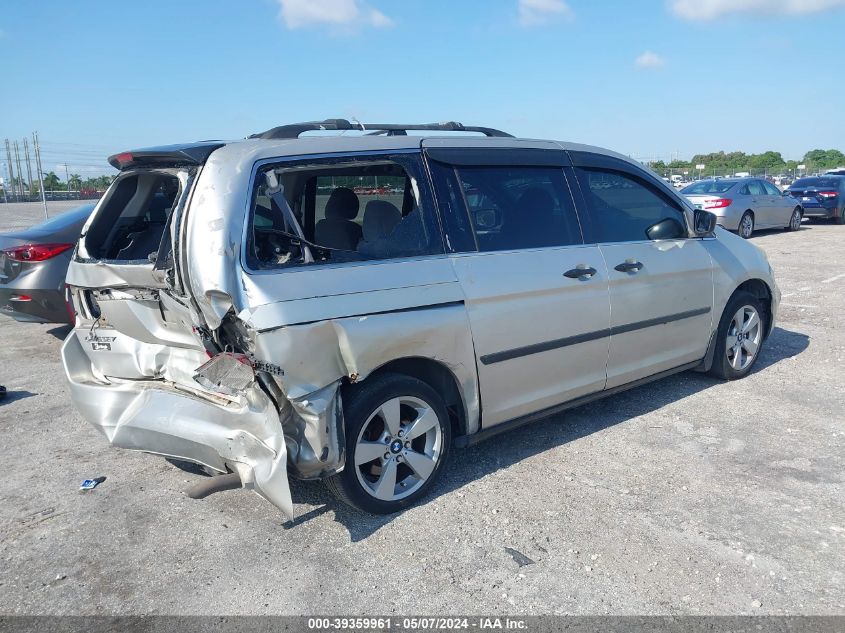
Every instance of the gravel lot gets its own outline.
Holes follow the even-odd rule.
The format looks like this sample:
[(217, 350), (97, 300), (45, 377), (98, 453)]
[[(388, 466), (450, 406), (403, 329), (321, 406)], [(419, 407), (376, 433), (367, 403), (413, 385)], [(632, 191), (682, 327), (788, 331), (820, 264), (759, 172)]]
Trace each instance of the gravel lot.
[[(340, 505), (317, 483), (293, 482), (296, 522), (285, 525), (275, 507), (244, 490), (219, 493), (199, 502), (183, 493), (199, 477), (178, 470), (161, 458), (113, 449), (71, 409), (58, 354), (67, 328), (20, 324), (0, 316), (0, 381), (11, 393), (0, 407), (0, 446), (8, 474), (0, 482), (0, 613), (61, 614), (565, 614), (845, 614), (845, 389), (845, 227), (815, 223), (794, 234), (769, 231), (752, 239), (769, 254), (784, 295), (778, 326), (750, 378), (727, 385), (693, 372), (675, 376), (552, 418), (452, 455), (454, 459), (428, 502), (393, 517), (372, 517)], [(39, 206), (25, 212), (0, 205), (0, 231), (38, 219)], [(82, 479), (100, 476), (108, 479), (91, 493), (77, 492)], [(508, 547), (534, 562), (520, 566), (511, 552)]]

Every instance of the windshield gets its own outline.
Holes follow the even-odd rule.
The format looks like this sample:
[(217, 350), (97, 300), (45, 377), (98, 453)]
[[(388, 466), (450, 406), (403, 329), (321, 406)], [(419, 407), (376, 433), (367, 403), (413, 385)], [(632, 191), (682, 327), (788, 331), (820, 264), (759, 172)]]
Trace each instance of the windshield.
[(700, 181), (692, 184), (682, 189), (680, 193), (687, 195), (721, 193), (726, 192), (736, 184), (736, 181), (718, 180), (709, 180), (707, 181)]
[(836, 189), (839, 185), (840, 179), (836, 178), (807, 177), (809, 178), (802, 178), (796, 181), (793, 184), (791, 188), (816, 187), (822, 187)]

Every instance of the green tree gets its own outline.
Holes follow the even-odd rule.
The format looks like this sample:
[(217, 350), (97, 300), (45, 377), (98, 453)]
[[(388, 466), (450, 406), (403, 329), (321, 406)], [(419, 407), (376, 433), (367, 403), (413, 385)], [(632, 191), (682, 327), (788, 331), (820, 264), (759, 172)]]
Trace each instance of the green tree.
[(68, 185), (69, 189), (78, 190), (82, 187), (82, 177), (78, 174), (71, 174), (68, 181)]
[(54, 172), (51, 171), (43, 175), (43, 180), (44, 186), (46, 191), (49, 191), (58, 189), (60, 185), (60, 181), (58, 177)]

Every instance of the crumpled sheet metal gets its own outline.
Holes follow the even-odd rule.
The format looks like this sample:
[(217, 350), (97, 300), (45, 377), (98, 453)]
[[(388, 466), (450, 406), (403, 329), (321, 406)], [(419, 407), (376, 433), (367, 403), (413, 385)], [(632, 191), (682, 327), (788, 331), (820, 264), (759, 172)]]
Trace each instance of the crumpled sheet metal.
[(71, 397), (77, 409), (85, 419), (103, 433), (113, 446), (186, 459), (225, 473), (227, 465), (239, 473), (243, 484), (281, 509), (287, 518), (293, 519), (293, 509), (287, 477), (287, 451), (276, 408), (257, 384), (252, 384), (238, 403), (215, 403), (176, 389), (163, 381), (139, 380), (135, 381), (105, 382), (95, 376), (75, 330), (67, 338), (62, 348), (62, 354), (70, 385)]
[(393, 360), (418, 357), (435, 359), (447, 367), (455, 377), (466, 400), (463, 404), (466, 412), (467, 432), (478, 430), (479, 410), (477, 377), (475, 371), (475, 358), (464, 305), (448, 305), (432, 308), (329, 320), (310, 324), (289, 326), (254, 334), (255, 355), (259, 358), (271, 358), (282, 366), (285, 374), (276, 380), (298, 416), (306, 421), (310, 433), (303, 436), (309, 446), (308, 451), (301, 447), (296, 459), (291, 460), (300, 475), (306, 477), (317, 469), (307, 463), (306, 456), (319, 455), (325, 446), (329, 446), (329, 457), (321, 467), (330, 466), (333, 459), (340, 458), (344, 439), (340, 434), (333, 436), (340, 411), (339, 401), (334, 396), (339, 390), (341, 379), (362, 380), (375, 370)]

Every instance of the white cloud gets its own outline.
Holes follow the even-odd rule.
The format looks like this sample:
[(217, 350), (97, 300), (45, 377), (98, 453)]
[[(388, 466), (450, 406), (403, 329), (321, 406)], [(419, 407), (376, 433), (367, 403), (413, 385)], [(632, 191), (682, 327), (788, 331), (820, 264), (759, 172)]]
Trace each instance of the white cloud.
[(650, 51), (645, 51), (634, 60), (635, 66), (644, 69), (650, 69), (659, 68), (665, 65), (665, 61), (662, 57), (655, 53)]
[(359, 0), (277, 0), (280, 6), (280, 17), (288, 28), (293, 29), (317, 25), (325, 25), (352, 28), (366, 26), (381, 28), (392, 26), (393, 20), (383, 13)]
[(726, 15), (737, 13), (751, 13), (775, 15), (801, 15), (821, 12), (836, 8), (845, 7), (845, 0), (668, 0), (669, 9), (677, 16), (684, 19), (694, 21), (710, 21)]
[(574, 14), (572, 10), (565, 0), (518, 0), (519, 22), (522, 26), (534, 26), (548, 23), (548, 22), (560, 19), (570, 21), (574, 18)]

